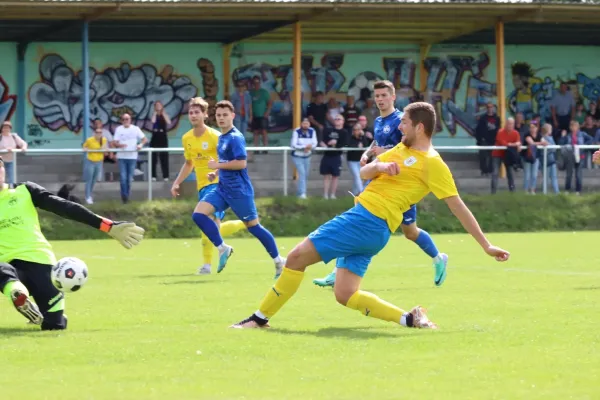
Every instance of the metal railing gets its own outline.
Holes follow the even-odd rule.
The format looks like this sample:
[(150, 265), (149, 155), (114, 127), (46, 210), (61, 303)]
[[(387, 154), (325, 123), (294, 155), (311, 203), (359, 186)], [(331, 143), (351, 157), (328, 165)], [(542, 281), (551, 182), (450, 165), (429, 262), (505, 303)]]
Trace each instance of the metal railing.
[[(537, 148), (542, 150), (542, 182), (543, 193), (547, 194), (547, 183), (548, 168), (547, 164), (548, 150), (560, 150), (565, 147), (571, 146), (577, 157), (582, 150), (595, 150), (600, 149), (600, 144), (595, 145), (556, 145), (540, 146)], [(29, 149), (25, 152), (19, 149), (15, 149), (10, 152), (14, 154), (13, 163), (15, 179), (18, 175), (17, 160), (17, 153), (48, 155), (73, 154), (84, 154), (90, 152), (106, 153), (106, 150), (84, 150), (80, 148), (72, 148), (70, 149)], [(274, 151), (283, 153), (283, 187), (282, 189), (284, 197), (288, 195), (289, 177), (289, 153), (297, 150), (290, 147), (284, 146), (278, 147), (246, 147), (247, 152)], [(145, 147), (137, 151), (139, 153), (147, 153), (148, 200), (152, 200), (153, 195), (152, 190), (153, 183), (152, 178), (152, 164), (151, 159), (152, 153), (166, 152), (179, 154), (184, 152), (183, 147), (163, 148), (155, 148)], [(453, 151), (468, 152), (482, 150), (506, 150), (507, 146), (435, 146), (435, 149), (442, 153), (445, 151)], [(345, 153), (349, 151), (364, 151), (364, 148), (344, 148), (338, 149), (317, 147), (313, 149), (313, 153), (320, 153), (330, 151), (341, 151)], [(131, 152), (131, 150), (110, 148), (108, 152), (112, 153), (127, 152)], [(0, 150), (0, 155), (10, 153), (6, 150)]]

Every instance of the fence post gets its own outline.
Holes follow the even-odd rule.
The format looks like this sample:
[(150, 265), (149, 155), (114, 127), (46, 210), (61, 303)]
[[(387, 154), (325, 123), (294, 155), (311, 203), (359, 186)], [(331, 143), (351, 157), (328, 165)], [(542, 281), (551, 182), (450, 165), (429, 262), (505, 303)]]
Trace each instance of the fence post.
[(284, 183), (283, 192), (284, 196), (288, 196), (288, 150), (286, 147), (283, 151), (283, 165)]
[(543, 166), (542, 168), (543, 172), (542, 176), (543, 180), (543, 194), (546, 195), (547, 193), (547, 162), (548, 150), (547, 146), (544, 146), (543, 149), (543, 160), (542, 158)]
[(18, 170), (17, 163), (18, 155), (19, 151), (15, 151), (17, 152), (13, 152), (13, 175), (14, 181), (13, 185), (19, 182), (18, 177)]
[(148, 168), (147, 166), (148, 176), (148, 201), (152, 201), (152, 152), (153, 148), (149, 147), (147, 149), (146, 147), (147, 157), (147, 162)]

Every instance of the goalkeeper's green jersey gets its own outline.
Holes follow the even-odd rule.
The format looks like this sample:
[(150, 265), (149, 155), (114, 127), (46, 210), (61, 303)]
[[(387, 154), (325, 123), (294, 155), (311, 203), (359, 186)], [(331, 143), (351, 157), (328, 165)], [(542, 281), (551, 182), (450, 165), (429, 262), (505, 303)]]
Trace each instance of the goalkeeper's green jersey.
[(87, 224), (98, 229), (101, 225), (102, 219), (79, 204), (66, 200), (51, 193), (42, 187), (32, 182), (17, 185), (15, 189), (10, 189), (5, 185), (0, 192), (0, 262), (9, 263), (13, 260), (20, 260), (43, 264), (52, 265), (56, 264), (56, 259), (51, 246), (41, 231), (38, 213), (36, 208), (47, 210), (63, 217)]

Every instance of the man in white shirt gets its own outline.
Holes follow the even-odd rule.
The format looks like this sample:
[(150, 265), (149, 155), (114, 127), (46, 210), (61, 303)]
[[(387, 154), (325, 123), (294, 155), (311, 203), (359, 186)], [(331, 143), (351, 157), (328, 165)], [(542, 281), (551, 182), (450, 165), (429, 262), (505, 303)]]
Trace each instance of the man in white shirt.
[(125, 152), (118, 152), (117, 157), (119, 166), (120, 182), (121, 196), (123, 203), (127, 203), (129, 199), (131, 182), (133, 181), (134, 173), (138, 156), (138, 152), (144, 145), (147, 141), (147, 139), (139, 127), (131, 124), (131, 116), (126, 113), (121, 116), (122, 125), (115, 130), (113, 147), (128, 150)]

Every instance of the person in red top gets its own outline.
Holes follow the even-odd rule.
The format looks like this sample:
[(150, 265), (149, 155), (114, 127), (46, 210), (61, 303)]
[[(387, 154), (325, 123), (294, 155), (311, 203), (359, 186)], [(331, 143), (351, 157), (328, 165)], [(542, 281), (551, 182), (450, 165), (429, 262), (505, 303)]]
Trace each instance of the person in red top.
[(498, 177), (501, 164), (504, 163), (506, 171), (509, 189), (511, 192), (515, 190), (513, 170), (513, 165), (519, 161), (519, 152), (521, 145), (521, 140), (519, 132), (515, 130), (515, 122), (513, 118), (508, 118), (505, 127), (500, 129), (496, 135), (495, 146), (505, 146), (515, 149), (503, 150), (493, 150), (492, 155), (492, 165), (493, 169), (492, 172), (491, 193), (495, 194), (497, 190)]

